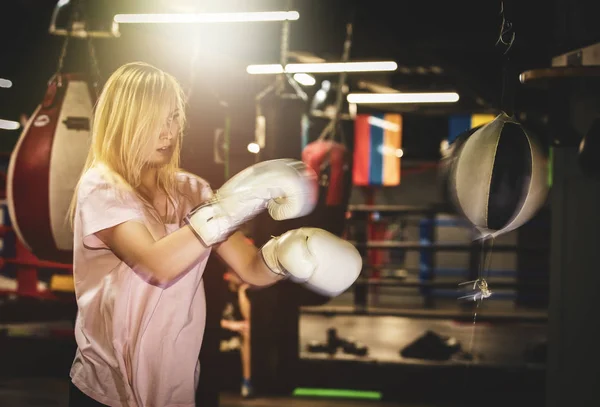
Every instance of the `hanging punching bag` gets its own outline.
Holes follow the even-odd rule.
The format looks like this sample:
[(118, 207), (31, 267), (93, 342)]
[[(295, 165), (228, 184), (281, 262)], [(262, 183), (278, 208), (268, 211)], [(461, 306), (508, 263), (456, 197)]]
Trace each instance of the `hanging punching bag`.
[(458, 135), (452, 143), (447, 148), (440, 162), (438, 175), (441, 187), (442, 200), (444, 204), (449, 205), (455, 209), (454, 205), (456, 201), (454, 200), (451, 176), (451, 171), (455, 162), (464, 143), (468, 139), (484, 125), (480, 125), (463, 132)]
[[(351, 192), (352, 180), (352, 157), (353, 139), (344, 135), (354, 133), (354, 119), (349, 113), (347, 104), (341, 105), (339, 117), (334, 117), (338, 107), (320, 103), (322, 110), (313, 110), (309, 132), (309, 136), (302, 149), (302, 160), (317, 173), (319, 182), (319, 200), (314, 212), (309, 217), (308, 221), (338, 236), (342, 236), (345, 228), (345, 218)], [(312, 105), (319, 105), (314, 101), (321, 97), (325, 100), (325, 95), (315, 95)], [(331, 119), (325, 123), (324, 118), (331, 115)], [(335, 99), (345, 100), (340, 94)]]
[(548, 192), (548, 172), (547, 157), (538, 140), (513, 117), (515, 113), (514, 100), (518, 82), (518, 77), (510, 60), (509, 53), (515, 39), (515, 34), (507, 12), (503, 5), (501, 35), (497, 44), (502, 52), (503, 68), (501, 107), (502, 113), (470, 135), (460, 147), (451, 168), (452, 196), (458, 211), (478, 230), (481, 238), (495, 237), (516, 229), (529, 221), (545, 203)]
[[(344, 133), (344, 124), (348, 121), (352, 122), (354, 118), (348, 113), (349, 105), (343, 98), (339, 118), (334, 117), (338, 108), (338, 91), (345, 95), (342, 90), (338, 88), (339, 84), (334, 86), (328, 80), (324, 80), (320, 90), (315, 93), (310, 105), (310, 111), (312, 115), (310, 128), (308, 134), (312, 134), (316, 129), (318, 137), (309, 143), (310, 136), (303, 145), (302, 160), (318, 174), (320, 187), (319, 206), (330, 206), (346, 205), (345, 195), (351, 168), (351, 157)], [(326, 124), (322, 124), (327, 117), (332, 117)]]
[(94, 93), (89, 83), (83, 76), (75, 74), (57, 74), (50, 82), (43, 100), (29, 119), (11, 155), (7, 176), (7, 202), (12, 225), (19, 239), (35, 255), (41, 259), (68, 263), (72, 261), (73, 234), (67, 216), (72, 196), (85, 162), (90, 143), (92, 113)]
[(458, 138), (451, 144), (446, 144), (442, 142), (442, 145), (440, 149), (442, 154), (438, 169), (438, 182), (440, 186), (441, 194), (441, 199), (444, 204), (453, 207), (455, 201), (452, 196), (453, 190), (451, 180), (451, 170), (460, 150), (463, 141), (472, 135), (479, 128), (474, 128), (460, 134)]
[(536, 140), (518, 123), (503, 112), (496, 119), (480, 128), (468, 137), (462, 144), (451, 167), (452, 196), (456, 206), (468, 221), (480, 231), (482, 237), (500, 235), (516, 229), (531, 219), (544, 204), (548, 192), (546, 156)]
[(448, 137), (442, 141), (440, 148), (441, 159), (439, 164), (438, 173), (438, 182), (440, 186), (441, 194), (441, 199), (444, 204), (452, 207), (453, 203), (451, 186), (449, 184), (450, 178), (450, 170), (455, 160), (462, 145), (474, 132), (478, 130), (484, 125), (494, 120), (496, 116), (491, 114), (476, 114), (466, 115), (454, 115), (449, 117), (448, 124)]
[(347, 148), (344, 144), (330, 140), (318, 140), (309, 144), (302, 152), (302, 160), (318, 174), (320, 190), (319, 197), (319, 204), (327, 206), (337, 206), (344, 204), (345, 191), (345, 174), (348, 173), (349, 163), (349, 156)]
[(264, 120), (264, 140), (259, 143), (261, 147), (260, 156), (261, 160), (267, 160), (281, 158), (287, 158), (300, 159), (302, 151), (302, 140), (304, 129), (304, 124), (306, 113), (306, 101), (299, 97), (291, 97), (287, 95), (280, 96), (273, 92), (263, 99), (261, 105), (261, 113), (263, 114), (258, 116), (258, 120)]

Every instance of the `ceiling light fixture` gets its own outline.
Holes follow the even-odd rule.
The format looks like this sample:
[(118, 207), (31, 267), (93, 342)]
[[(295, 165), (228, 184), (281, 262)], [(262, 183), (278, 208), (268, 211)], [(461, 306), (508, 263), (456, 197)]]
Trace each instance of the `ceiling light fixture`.
[(282, 65), (278, 64), (264, 64), (262, 65), (249, 65), (246, 69), (247, 73), (252, 74), (280, 74), (284, 72)]
[[(288, 64), (285, 66), (285, 73), (331, 73), (354, 72), (371, 72), (394, 71), (399, 67), (395, 61), (375, 61), (373, 62), (344, 62), (322, 63), (298, 63)], [(284, 72), (282, 65), (278, 64), (260, 64), (256, 65), (249, 65), (246, 70), (250, 74), (278, 74)]]
[(274, 11), (272, 12), (250, 12), (228, 13), (185, 13), (163, 14), (118, 14), (114, 16), (114, 21), (118, 23), (140, 23), (145, 24), (178, 23), (221, 23), (244, 22), (254, 22), (283, 21), (287, 20), (294, 21), (299, 19), (299, 13), (296, 11)]
[(293, 79), (300, 84), (306, 86), (312, 86), (316, 84), (316, 79), (312, 76), (308, 74), (304, 73), (298, 73), (294, 74)]
[(361, 93), (352, 93), (347, 96), (348, 103), (367, 104), (395, 104), (438, 103), (453, 103), (459, 101), (459, 95), (455, 92), (440, 92), (438, 93), (389, 93), (383, 94)]
[(11, 88), (12, 86), (12, 81), (8, 80), (9, 79), (0, 78), (0, 88)]
[(16, 130), (20, 128), (20, 124), (19, 122), (1, 119), (0, 120), (0, 129), (9, 130)]
[(260, 146), (256, 143), (253, 142), (248, 144), (247, 149), (250, 153), (255, 154), (259, 153), (260, 151)]

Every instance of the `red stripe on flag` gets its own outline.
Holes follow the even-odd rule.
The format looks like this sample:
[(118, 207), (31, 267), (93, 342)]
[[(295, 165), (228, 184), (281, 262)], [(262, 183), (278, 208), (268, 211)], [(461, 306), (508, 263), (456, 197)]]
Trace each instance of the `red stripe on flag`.
[(354, 158), (353, 169), (353, 184), (359, 186), (369, 186), (370, 149), (370, 127), (368, 120), (369, 115), (357, 115), (355, 122)]

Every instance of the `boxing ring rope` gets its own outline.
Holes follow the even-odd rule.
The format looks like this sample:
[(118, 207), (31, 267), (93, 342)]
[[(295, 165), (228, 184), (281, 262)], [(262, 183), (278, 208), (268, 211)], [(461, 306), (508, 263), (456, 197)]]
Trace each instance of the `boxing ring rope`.
[[(346, 238), (357, 247), (363, 258), (363, 272), (353, 286), (353, 304), (349, 306), (328, 305), (313, 307), (303, 307), (302, 313), (322, 315), (378, 315), (434, 318), (451, 318), (472, 320), (472, 313), (469, 306), (473, 302), (464, 302), (457, 310), (435, 309), (434, 304), (436, 298), (460, 298), (459, 283), (469, 280), (475, 280), (481, 248), (477, 241), (465, 242), (441, 242), (437, 240), (436, 227), (453, 227), (469, 229), (469, 225), (459, 219), (438, 219), (435, 215), (450, 213), (444, 205), (421, 206), (391, 205), (349, 205), (347, 215)], [(369, 305), (369, 296), (377, 297), (379, 287), (409, 289), (418, 289), (414, 292), (402, 292), (402, 296), (421, 296), (423, 300), (423, 309), (386, 308)], [(382, 233), (373, 233), (373, 222), (385, 225), (384, 219), (391, 216), (404, 216), (407, 225), (418, 225), (419, 239), (411, 241), (394, 240)], [(516, 289), (525, 290), (529, 297), (547, 289), (548, 283), (541, 281), (501, 281), (493, 281), (494, 294), (490, 298), (496, 300), (516, 300), (517, 294)], [(487, 312), (481, 317), (486, 320), (514, 320), (538, 322), (547, 320), (547, 315), (543, 312), (520, 310), (514, 314)], [(469, 254), (468, 266), (463, 268), (447, 268), (437, 267), (435, 254), (440, 252), (465, 253)], [(546, 252), (548, 248), (542, 245), (496, 243), (493, 250), (500, 253), (533, 254)], [(407, 268), (400, 264), (393, 264), (385, 260), (384, 253), (394, 250), (418, 252), (419, 263), (417, 267)], [(502, 278), (517, 278), (523, 270), (499, 270), (490, 270), (490, 276)], [(416, 277), (386, 277), (387, 272), (392, 272), (401, 268), (406, 272), (411, 271)], [(457, 281), (436, 280), (436, 277), (456, 277)], [(528, 270), (528, 274), (534, 273)]]
[[(454, 252), (479, 251), (478, 245), (473, 243), (437, 242), (435, 228), (439, 226), (461, 226), (460, 221), (435, 219), (436, 214), (446, 212), (441, 206), (417, 206), (371, 205), (351, 205), (348, 209), (348, 223), (362, 222), (367, 226), (366, 230), (349, 240), (358, 248), (365, 260), (362, 275), (353, 286), (354, 294), (354, 308), (351, 312), (355, 314), (372, 313), (367, 305), (369, 289), (383, 287), (418, 288), (418, 294), (424, 298), (425, 317), (433, 313), (426, 309), (431, 308), (436, 297), (450, 297), (457, 294), (457, 282), (435, 281), (436, 276), (460, 276), (468, 279), (477, 267), (476, 263), (465, 269), (444, 269), (436, 268), (434, 252)], [(75, 299), (73, 295), (60, 295), (60, 292), (72, 294), (72, 264), (67, 264), (41, 260), (32, 254), (17, 238), (11, 226), (5, 201), (0, 201), (4, 224), (0, 226), (0, 238), (4, 243), (0, 257), (0, 271), (11, 267), (10, 273), (16, 275), (16, 290), (0, 289), (0, 295), (12, 295), (57, 300)], [(407, 215), (418, 216), (420, 241), (390, 241), (381, 233), (374, 233), (373, 224), (373, 217), (384, 218), (391, 215)], [(382, 252), (391, 250), (419, 251), (420, 266), (409, 270), (418, 272), (418, 279), (414, 281), (406, 281), (402, 278), (384, 277), (384, 271), (394, 270), (394, 265), (382, 260)], [(546, 250), (544, 247), (522, 248), (515, 244), (503, 244), (499, 243), (494, 246), (494, 251), (507, 253), (524, 251), (531, 252)], [(53, 274), (52, 279), (59, 281), (60, 289), (54, 289), (52, 282), (47, 290), (40, 290), (38, 277), (40, 272)], [(521, 289), (533, 290), (544, 288), (546, 283), (519, 283)], [(498, 289), (509, 289), (515, 287), (518, 283), (495, 281), (493, 286)], [(506, 270), (491, 270), (491, 274), (503, 277), (513, 277), (517, 272)], [(493, 298), (500, 299), (511, 299), (511, 295), (497, 292)], [(399, 310), (393, 314), (405, 314), (406, 311)], [(309, 313), (321, 311), (308, 310)], [(6, 175), (0, 170), (0, 176)], [(1, 188), (0, 195), (5, 192)], [(468, 275), (460, 275), (466, 271)]]

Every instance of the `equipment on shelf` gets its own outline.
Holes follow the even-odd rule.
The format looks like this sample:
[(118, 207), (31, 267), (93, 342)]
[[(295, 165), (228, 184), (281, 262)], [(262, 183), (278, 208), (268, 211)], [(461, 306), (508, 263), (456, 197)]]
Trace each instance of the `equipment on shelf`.
[(461, 344), (456, 338), (444, 336), (438, 334), (432, 331), (428, 330), (424, 334), (408, 345), (400, 351), (401, 356), (405, 358), (438, 361), (446, 361), (451, 359), (453, 355), (457, 354), (461, 349)]
[(368, 347), (364, 344), (351, 338), (346, 339), (339, 337), (336, 328), (329, 328), (327, 331), (327, 342), (312, 341), (306, 346), (309, 353), (324, 353), (334, 356), (341, 347), (342, 352), (349, 355), (360, 356), (366, 356), (368, 353)]

